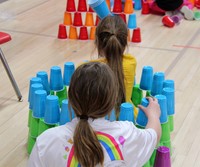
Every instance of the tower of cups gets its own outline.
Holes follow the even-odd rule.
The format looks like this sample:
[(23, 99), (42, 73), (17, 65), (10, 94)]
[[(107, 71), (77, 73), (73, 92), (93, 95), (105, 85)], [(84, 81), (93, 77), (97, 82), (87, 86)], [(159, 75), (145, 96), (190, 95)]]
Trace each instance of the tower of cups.
[[(94, 40), (95, 36), (96, 27), (99, 21), (109, 12), (110, 14), (119, 15), (124, 21), (127, 25), (128, 29), (128, 41), (131, 42), (137, 43), (141, 42), (141, 29), (137, 26), (136, 15), (135, 10), (141, 10), (141, 14), (149, 14), (149, 3), (145, 1), (138, 0), (132, 1), (134, 0), (124, 0), (126, 1), (119, 0), (115, 0), (111, 2), (110, 0), (89, 0), (87, 5), (86, 0), (77, 0), (79, 1), (71, 0), (66, 0), (66, 9), (64, 12), (63, 23), (59, 24), (58, 33), (58, 39), (62, 39), (83, 40)], [(101, 10), (97, 9), (103, 3), (107, 5)]]

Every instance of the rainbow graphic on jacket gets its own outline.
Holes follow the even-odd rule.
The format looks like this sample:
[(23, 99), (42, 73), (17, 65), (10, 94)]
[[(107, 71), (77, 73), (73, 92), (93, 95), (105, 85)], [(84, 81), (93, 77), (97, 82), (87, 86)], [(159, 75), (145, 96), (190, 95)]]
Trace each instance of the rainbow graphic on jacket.
[[(122, 153), (119, 147), (119, 145), (116, 141), (111, 135), (101, 132), (96, 132), (97, 137), (99, 141), (106, 151), (109, 156), (111, 161), (118, 160), (124, 160)], [(70, 151), (67, 163), (67, 167), (81, 167), (81, 166), (75, 158), (74, 155), (74, 147), (73, 145)]]
[(105, 149), (109, 156), (111, 160), (111, 161), (118, 160), (124, 160), (123, 156), (118, 144), (114, 138), (110, 135), (102, 132), (97, 132), (96, 135), (97, 133), (97, 137), (99, 141)]
[(73, 148), (71, 148), (67, 163), (67, 167), (81, 167), (81, 166), (75, 158), (74, 153), (74, 146), (71, 147)]

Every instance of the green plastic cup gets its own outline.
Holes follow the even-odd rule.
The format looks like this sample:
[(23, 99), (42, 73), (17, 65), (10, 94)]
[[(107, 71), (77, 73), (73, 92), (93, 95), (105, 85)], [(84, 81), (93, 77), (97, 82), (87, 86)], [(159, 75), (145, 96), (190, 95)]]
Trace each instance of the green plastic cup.
[(200, 11), (195, 11), (194, 14), (194, 19), (196, 20), (200, 20)]
[(39, 119), (37, 118), (32, 117), (31, 119), (30, 126), (30, 134), (31, 136), (36, 138), (38, 135), (39, 123)]
[(57, 91), (56, 93), (56, 97), (57, 95), (59, 99), (59, 105), (61, 106), (62, 105), (62, 101), (66, 99), (67, 99), (67, 90), (65, 85), (64, 87), (61, 91)]
[(149, 92), (151, 91), (146, 91), (146, 97), (152, 97), (151, 93)]
[(28, 127), (30, 127), (30, 125), (32, 117), (32, 113), (33, 113), (31, 109), (29, 109), (28, 120)]
[(55, 95), (54, 91), (52, 89), (50, 92), (50, 95)]
[(144, 129), (146, 128), (141, 126), (137, 124), (135, 126), (140, 129)]
[(170, 139), (170, 135), (169, 122), (167, 122), (162, 124), (161, 125), (162, 129), (162, 133), (160, 141), (162, 142), (165, 141), (169, 141)]
[(43, 118), (41, 118), (40, 120), (39, 118), (39, 123), (38, 132), (38, 136), (46, 130), (52, 128), (56, 126), (57, 125), (50, 125), (45, 123)]
[(140, 104), (141, 104), (141, 103), (143, 96), (143, 91), (138, 87), (140, 87), (139, 84), (138, 84), (134, 85), (134, 86), (132, 90), (132, 95), (131, 99), (133, 103), (136, 107)]
[(149, 160), (142, 166), (145, 167), (151, 167), (150, 162), (150, 160)]
[(30, 134), (28, 137), (27, 148), (28, 155), (29, 154), (31, 154), (32, 149), (36, 141), (36, 138), (31, 136)]
[(174, 128), (174, 116), (173, 115), (169, 115), (168, 118), (169, 125), (170, 131), (171, 132), (173, 132)]
[(151, 156), (149, 162), (150, 160), (150, 166), (153, 166), (154, 164), (155, 159), (156, 155), (157, 148), (156, 150), (155, 148)]

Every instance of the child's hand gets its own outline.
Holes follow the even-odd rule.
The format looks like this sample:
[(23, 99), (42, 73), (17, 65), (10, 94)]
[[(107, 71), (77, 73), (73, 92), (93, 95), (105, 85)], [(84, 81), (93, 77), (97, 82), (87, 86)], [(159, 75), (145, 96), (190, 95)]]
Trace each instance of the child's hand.
[(150, 104), (146, 107), (142, 106), (143, 105), (138, 105), (138, 109), (139, 108), (144, 111), (144, 112), (148, 118), (153, 117), (157, 117), (159, 119), (161, 113), (159, 103), (158, 105), (158, 100), (156, 98), (150, 97), (145, 97), (148, 99), (149, 103)]

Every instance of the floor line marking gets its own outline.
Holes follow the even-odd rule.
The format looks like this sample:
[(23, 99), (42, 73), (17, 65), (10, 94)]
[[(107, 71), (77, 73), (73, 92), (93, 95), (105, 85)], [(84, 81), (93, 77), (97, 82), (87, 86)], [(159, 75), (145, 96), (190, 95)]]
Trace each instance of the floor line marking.
[(200, 47), (191, 46), (187, 46), (186, 44), (186, 46), (182, 45), (173, 45), (174, 47), (185, 48), (197, 49), (200, 50)]
[[(166, 76), (169, 74), (178, 62), (184, 55), (184, 53), (187, 49), (188, 48), (183, 48), (179, 53), (178, 55), (166, 70), (165, 73)], [(187, 43), (186, 46), (190, 46), (195, 39), (198, 35), (199, 33), (200, 35), (200, 29), (198, 29), (194, 35), (192, 37)]]

